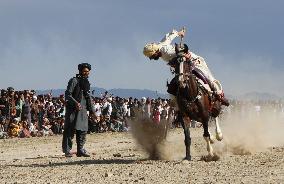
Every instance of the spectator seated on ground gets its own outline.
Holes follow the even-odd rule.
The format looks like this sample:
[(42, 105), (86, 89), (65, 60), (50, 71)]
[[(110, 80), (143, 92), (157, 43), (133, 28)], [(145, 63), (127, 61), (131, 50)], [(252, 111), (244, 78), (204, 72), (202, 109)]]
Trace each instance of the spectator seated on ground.
[(118, 117), (118, 118), (121, 123), (121, 127), (120, 131), (125, 132), (129, 131), (129, 128), (127, 123), (125, 119), (121, 116)]
[(63, 118), (57, 118), (57, 119), (51, 122), (51, 128), (50, 128), (54, 134), (59, 134), (63, 133), (63, 128), (61, 124), (61, 119)]
[(4, 122), (2, 121), (0, 121), (0, 139), (4, 139), (8, 138), (8, 134), (9, 133), (5, 132), (4, 126)]
[(30, 124), (29, 129), (30, 133), (32, 137), (36, 137), (38, 133), (38, 131), (35, 125), (39, 124), (38, 123), (36, 120), (35, 124)]
[(22, 138), (30, 138), (31, 137), (31, 133), (30, 132), (26, 121), (22, 121), (21, 124), (21, 129), (19, 133), (19, 137)]
[(99, 131), (100, 133), (109, 131), (109, 126), (107, 124), (108, 119), (106, 120), (104, 115), (99, 123), (99, 128), (100, 126)]
[(8, 132), (9, 137), (13, 138), (14, 137), (18, 137), (21, 129), (21, 127), (18, 122), (18, 121), (14, 119), (15, 120), (13, 120), (9, 123)]
[(123, 123), (122, 119), (123, 121), (122, 117), (118, 116), (117, 116), (111, 121), (111, 125), (110, 130), (116, 132), (124, 131), (123, 130)]
[(97, 118), (94, 114), (91, 118), (91, 116), (88, 117), (88, 133), (91, 133), (98, 132), (98, 125)]
[(52, 132), (50, 123), (48, 119), (49, 118), (44, 118), (44, 123), (42, 127), (42, 130), (41, 131), (43, 136), (49, 136), (53, 135), (53, 132)]

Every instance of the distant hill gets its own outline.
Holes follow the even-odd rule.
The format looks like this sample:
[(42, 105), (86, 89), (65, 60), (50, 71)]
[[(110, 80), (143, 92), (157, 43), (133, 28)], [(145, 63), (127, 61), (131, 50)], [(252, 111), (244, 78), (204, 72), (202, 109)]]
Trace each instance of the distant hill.
[(164, 98), (169, 98), (169, 95), (167, 94), (157, 93), (159, 92), (145, 89), (141, 90), (137, 89), (113, 89), (109, 90), (110, 93), (116, 95), (114, 96), (127, 97), (142, 98), (142, 97), (159, 98), (157, 97)]
[[(164, 98), (169, 98), (169, 95), (156, 92), (156, 91), (144, 89), (143, 90), (139, 89), (123, 89), (119, 88), (115, 89), (110, 89), (108, 90), (103, 88), (99, 88), (95, 87), (96, 88), (91, 88), (92, 92), (94, 89), (94, 94), (92, 95), (99, 97), (106, 92), (107, 90), (109, 94), (114, 94), (112, 95), (117, 96), (125, 98), (131, 97), (136, 98), (148, 97), (153, 98), (159, 98), (157, 97)], [(280, 99), (284, 100), (284, 97), (280, 97), (276, 95), (268, 93), (254, 92), (250, 92), (239, 96), (225, 95), (229, 99), (247, 100), (260, 101), (265, 100), (263, 101), (270, 100), (278, 100)], [(55, 89), (51, 91), (53, 96), (58, 96), (65, 93), (65, 89)], [(37, 90), (37, 94), (45, 94), (50, 93), (51, 90)]]
[[(145, 89), (142, 90), (140, 89), (119, 89), (121, 88), (115, 89), (110, 89), (108, 90), (103, 88), (99, 88), (95, 87), (96, 88), (91, 88), (91, 91), (93, 91), (93, 95), (99, 97), (107, 91), (108, 91), (109, 94), (114, 94), (112, 95), (117, 96), (125, 98), (131, 97), (135, 98), (139, 98), (139, 99), (143, 97), (156, 98), (160, 97), (161, 98), (169, 98), (169, 95), (167, 94), (157, 93), (159, 92)], [(50, 90), (36, 90), (37, 94), (46, 94), (52, 92), (52, 95), (55, 96), (59, 96), (65, 92), (65, 89), (53, 89), (52, 91)]]
[[(249, 92), (237, 97), (237, 99), (246, 100), (260, 101), (273, 100), (277, 100), (281, 99), (281, 97), (278, 96), (270, 93), (253, 92)], [(282, 98), (283, 99), (283, 96)]]

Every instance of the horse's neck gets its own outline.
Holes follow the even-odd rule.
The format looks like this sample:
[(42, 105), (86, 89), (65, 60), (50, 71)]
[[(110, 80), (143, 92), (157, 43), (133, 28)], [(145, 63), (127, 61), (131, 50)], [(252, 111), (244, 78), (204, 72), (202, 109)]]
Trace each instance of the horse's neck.
[(189, 73), (188, 76), (188, 80), (187, 84), (189, 89), (189, 95), (193, 97), (196, 96), (197, 96), (198, 90), (197, 82), (195, 76), (191, 73)]
[[(190, 96), (192, 98), (196, 97), (198, 94), (197, 82), (195, 77), (192, 73), (192, 69), (189, 63), (185, 62), (182, 62), (177, 65), (176, 66), (176, 73), (179, 74), (179, 78), (180, 86), (183, 88), (188, 87), (187, 96)], [(185, 81), (186, 85), (185, 87), (184, 83)], [(181, 74), (183, 75), (180, 75)]]

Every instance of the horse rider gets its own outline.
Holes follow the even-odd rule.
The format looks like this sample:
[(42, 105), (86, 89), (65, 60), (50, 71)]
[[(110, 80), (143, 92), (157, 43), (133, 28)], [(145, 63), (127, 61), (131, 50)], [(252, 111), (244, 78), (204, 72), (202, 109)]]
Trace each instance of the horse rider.
[[(176, 38), (179, 37), (183, 38), (185, 35), (185, 30), (183, 29), (179, 31), (174, 30), (171, 32), (166, 34), (164, 38), (158, 43), (148, 43), (144, 46), (143, 53), (143, 54), (151, 60), (153, 60), (151, 59), (157, 60), (160, 58), (168, 63), (173, 59), (176, 57), (175, 45), (172, 45), (172, 41)], [(229, 106), (229, 102), (224, 96), (223, 90), (221, 89), (220, 91), (220, 83), (214, 78), (207, 65), (204, 59), (201, 57), (190, 51), (189, 51), (183, 55), (185, 56), (186, 60), (191, 60), (193, 63), (194, 68), (194, 72), (197, 76), (198, 77), (202, 76), (203, 80), (205, 77), (205, 79), (212, 91), (214, 95), (220, 101), (222, 105)], [(171, 94), (176, 96), (177, 85), (177, 81), (175, 77), (168, 85), (168, 92)]]

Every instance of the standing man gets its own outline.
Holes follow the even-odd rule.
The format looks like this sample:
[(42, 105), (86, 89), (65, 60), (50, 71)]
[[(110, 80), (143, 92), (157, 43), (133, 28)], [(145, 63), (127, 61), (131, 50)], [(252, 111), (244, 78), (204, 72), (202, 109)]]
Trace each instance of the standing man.
[(78, 65), (79, 74), (69, 80), (67, 88), (65, 92), (66, 106), (64, 129), (62, 145), (63, 152), (65, 153), (65, 157), (72, 157), (72, 154), (70, 152), (72, 148), (72, 140), (76, 131), (77, 157), (91, 157), (84, 148), (84, 145), (86, 140), (86, 136), (88, 129), (88, 116), (87, 112), (88, 110), (91, 116), (93, 114), (91, 102), (90, 91), (90, 84), (88, 80), (89, 73), (91, 69), (91, 65), (87, 63), (82, 63)]

